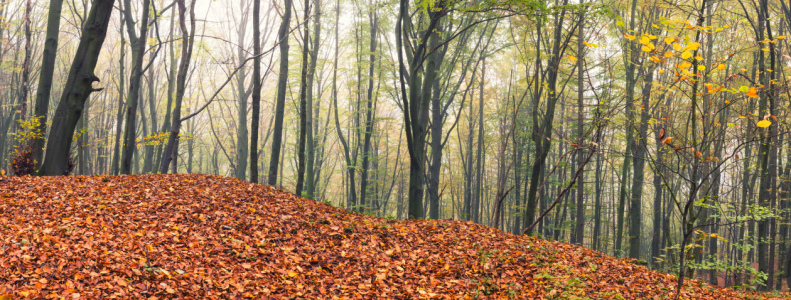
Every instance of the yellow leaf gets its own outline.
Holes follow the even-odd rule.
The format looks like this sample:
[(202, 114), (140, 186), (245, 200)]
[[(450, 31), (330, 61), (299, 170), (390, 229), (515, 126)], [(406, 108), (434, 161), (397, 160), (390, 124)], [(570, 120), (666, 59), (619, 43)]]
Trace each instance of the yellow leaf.
[(698, 66), (698, 70), (700, 71), (704, 71), (706, 70), (706, 66), (700, 65), (702, 66)]
[(293, 277), (292, 278), (297, 276), (298, 274), (296, 272), (292, 271), (291, 270), (288, 274), (289, 277)]
[(698, 49), (701, 45), (700, 43), (694, 42), (688, 45), (684, 48), (684, 51), (694, 51)]
[(677, 51), (681, 51), (682, 49), (681, 45), (677, 44), (679, 43), (674, 43), (673, 46), (674, 50)]
[(651, 52), (652, 50), (651, 48), (647, 46), (643, 46), (642, 49), (643, 52)]
[(673, 53), (672, 53), (668, 51), (669, 52), (666, 52), (665, 51), (664, 56), (669, 58), (672, 57), (673, 57)]
[(719, 64), (717, 68), (720, 70), (724, 70), (728, 67), (727, 66), (723, 64)]
[(762, 128), (768, 127), (773, 123), (770, 121), (766, 120), (762, 120), (757, 123), (756, 126)]
[(670, 44), (674, 42), (675, 40), (675, 38), (671, 37), (666, 37), (664, 40), (664, 41), (666, 44)]
[(635, 40), (637, 38), (633, 35), (628, 34), (624, 34), (624, 37), (627, 39), (631, 40)]
[(577, 58), (575, 56), (569, 55), (569, 58), (575, 61), (577, 61)]
[(686, 51), (682, 53), (681, 57), (684, 59), (688, 59), (692, 57), (692, 53), (691, 53), (687, 51)]

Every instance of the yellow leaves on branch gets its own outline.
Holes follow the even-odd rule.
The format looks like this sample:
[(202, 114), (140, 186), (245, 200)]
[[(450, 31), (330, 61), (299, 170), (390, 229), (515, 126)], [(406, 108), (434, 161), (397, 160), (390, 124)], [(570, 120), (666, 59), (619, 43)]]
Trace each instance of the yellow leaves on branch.
[(681, 56), (684, 60), (688, 59), (692, 57), (692, 53), (688, 51), (684, 51)]
[(692, 42), (694, 43), (691, 43), (685, 47), (684, 47), (683, 51), (694, 51), (698, 50), (698, 49), (701, 45), (701, 44), (697, 42)]
[(645, 35), (640, 38), (639, 42), (643, 45), (642, 50), (644, 52), (649, 52), (653, 51), (656, 47), (655, 46), (651, 41), (651, 37), (654, 37), (652, 36)]

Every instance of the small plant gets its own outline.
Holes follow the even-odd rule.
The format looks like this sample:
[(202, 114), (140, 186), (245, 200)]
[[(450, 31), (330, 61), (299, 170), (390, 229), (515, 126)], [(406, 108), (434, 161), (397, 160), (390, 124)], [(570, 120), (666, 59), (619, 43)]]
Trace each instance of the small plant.
[(32, 175), (35, 171), (36, 161), (35, 162), (33, 143), (34, 145), (35, 140), (43, 138), (43, 133), (40, 132), (39, 127), (42, 116), (33, 117), (26, 121), (20, 120), (20, 124), (21, 130), (15, 134), (16, 147), (14, 145), (14, 153), (12, 159), (11, 166), (13, 171), (16, 176)]

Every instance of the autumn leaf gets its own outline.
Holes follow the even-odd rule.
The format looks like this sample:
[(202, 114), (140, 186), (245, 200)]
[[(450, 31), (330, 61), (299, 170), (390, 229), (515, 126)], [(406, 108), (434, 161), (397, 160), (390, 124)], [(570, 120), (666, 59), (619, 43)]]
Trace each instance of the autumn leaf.
[(758, 94), (757, 93), (757, 88), (755, 87), (750, 87), (748, 91), (746, 93), (747, 96), (753, 98), (759, 98)]
[(763, 120), (756, 123), (756, 125), (757, 127), (764, 128), (771, 126), (772, 122), (767, 120)]

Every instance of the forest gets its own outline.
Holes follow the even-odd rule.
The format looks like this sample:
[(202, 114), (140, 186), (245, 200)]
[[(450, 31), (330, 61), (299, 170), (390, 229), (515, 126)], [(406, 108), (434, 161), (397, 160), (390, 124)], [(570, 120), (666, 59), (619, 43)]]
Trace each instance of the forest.
[(791, 67), (788, 35), (791, 30), (791, 0), (418, 0), (227, 0), (0, 0), (0, 176), (99, 176), (203, 173), (271, 186), (300, 197), (367, 216), (395, 220), (454, 220), (483, 225), (503, 232), (580, 246), (676, 276), (678, 296), (686, 278), (716, 286), (763, 292), (791, 289), (791, 93), (785, 67)]

